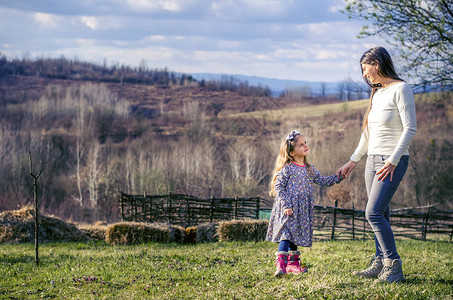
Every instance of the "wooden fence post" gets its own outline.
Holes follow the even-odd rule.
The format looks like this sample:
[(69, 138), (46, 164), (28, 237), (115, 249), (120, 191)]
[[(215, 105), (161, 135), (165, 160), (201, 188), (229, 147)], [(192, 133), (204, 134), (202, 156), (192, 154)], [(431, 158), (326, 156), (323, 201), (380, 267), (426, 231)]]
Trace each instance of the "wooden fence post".
[(152, 222), (153, 218), (153, 199), (152, 195), (148, 195), (149, 203), (148, 207), (149, 211), (147, 213), (149, 221), (150, 222)]
[(137, 203), (136, 199), (137, 200), (136, 196), (132, 196), (133, 201), (132, 201), (134, 212), (134, 217), (132, 221), (136, 221), (135, 222), (137, 221), (138, 210), (137, 212)]
[(238, 217), (238, 196), (235, 196), (235, 201), (234, 214), (234, 218), (237, 219)]
[(186, 227), (189, 227), (190, 225), (190, 210), (189, 201), (186, 193), (185, 195), (186, 209), (187, 219), (186, 223)]
[(147, 208), (146, 207), (146, 191), (144, 191), (142, 206), (142, 220), (140, 221), (145, 222), (147, 221), (146, 216), (147, 215), (146, 212)]
[(214, 212), (214, 196), (211, 196), (211, 202), (210, 217), (210, 222), (213, 222)]
[(121, 216), (121, 220), (124, 221), (125, 214), (124, 213), (124, 194), (123, 192), (119, 192), (121, 193), (120, 196), (120, 206)]
[(355, 211), (354, 200), (352, 203), (352, 237), (354, 241), (355, 239)]
[(362, 240), (365, 240), (365, 232), (366, 222), (366, 218), (364, 214), (363, 227), (363, 231)]
[(260, 205), (260, 199), (258, 195), (256, 198), (256, 219), (259, 219)]
[(452, 241), (453, 235), (453, 226), (451, 231), (450, 238), (450, 243)]
[(335, 200), (335, 206), (333, 212), (333, 223), (331, 235), (331, 240), (334, 240), (335, 229), (336, 223), (336, 216), (337, 210), (336, 210), (338, 203), (338, 202), (339, 201)]
[(172, 193), (170, 192), (168, 197), (167, 214), (167, 218), (169, 223), (171, 224), (172, 220), (171, 215), (172, 199)]
[(426, 238), (428, 223), (429, 216), (430, 212), (430, 209), (431, 207), (429, 202), (428, 205), (427, 211), (424, 218), (422, 230), (422, 235), (421, 239), (423, 242)]

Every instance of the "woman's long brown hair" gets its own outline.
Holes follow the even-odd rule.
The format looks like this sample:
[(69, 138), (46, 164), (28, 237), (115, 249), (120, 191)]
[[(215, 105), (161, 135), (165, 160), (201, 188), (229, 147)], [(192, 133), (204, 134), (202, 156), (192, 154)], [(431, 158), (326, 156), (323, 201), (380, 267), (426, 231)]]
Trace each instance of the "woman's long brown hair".
[[(378, 65), (378, 74), (383, 77), (390, 78), (397, 80), (404, 81), (397, 75), (390, 55), (386, 49), (382, 47), (374, 47), (365, 52), (362, 56), (360, 60), (361, 70), (363, 76), (363, 71), (362, 64)], [(368, 128), (368, 116), (370, 111), (372, 107), (372, 101), (373, 97), (376, 92), (381, 86), (380, 84), (373, 84), (366, 78), (364, 78), (365, 83), (372, 88), (372, 91), (370, 97), (369, 105), (364, 117), (364, 120), (362, 128), (362, 132), (367, 132)]]

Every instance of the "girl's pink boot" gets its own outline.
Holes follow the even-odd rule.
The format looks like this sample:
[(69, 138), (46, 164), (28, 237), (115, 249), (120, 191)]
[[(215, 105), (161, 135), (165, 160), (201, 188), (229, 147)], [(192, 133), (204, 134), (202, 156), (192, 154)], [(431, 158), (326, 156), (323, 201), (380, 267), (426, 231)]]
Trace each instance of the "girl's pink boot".
[(285, 275), (287, 272), (288, 254), (288, 252), (278, 251), (280, 252), (276, 252), (276, 271), (274, 275), (274, 276), (279, 277)]
[(295, 274), (304, 273), (308, 272), (307, 268), (303, 267), (301, 267), (300, 262), (300, 252), (298, 251), (289, 251), (289, 260), (286, 269), (286, 273), (293, 273)]

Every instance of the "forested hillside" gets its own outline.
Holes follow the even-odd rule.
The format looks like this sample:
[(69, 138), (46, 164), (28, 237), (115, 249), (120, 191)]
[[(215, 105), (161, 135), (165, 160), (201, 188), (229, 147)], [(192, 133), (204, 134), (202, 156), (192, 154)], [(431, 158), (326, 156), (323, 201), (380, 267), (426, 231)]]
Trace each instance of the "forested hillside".
[[(267, 198), (269, 180), (281, 138), (291, 129), (298, 129), (305, 134), (312, 149), (309, 159), (324, 175), (334, 174), (339, 166), (346, 162), (358, 142), (362, 117), (368, 101), (322, 103), (321, 99), (271, 98), (264, 87), (252, 87), (245, 83), (225, 80), (221, 82), (197, 82), (190, 79), (190, 75), (175, 75), (176, 81), (160, 82), (125, 80), (125, 75), (109, 80), (100, 79), (104, 68), (92, 73), (93, 78), (69, 76), (71, 68), (61, 73), (68, 76), (50, 76), (47, 66), (37, 73), (33, 71), (18, 73), (18, 64), (3, 61), (0, 82), (0, 211), (15, 208), (32, 201), (32, 179), (29, 174), (28, 151), (32, 153), (35, 169), (42, 168), (43, 172), (38, 181), (41, 209), (44, 213), (56, 215), (66, 220), (89, 222), (100, 220), (113, 221), (118, 220), (118, 193), (156, 193), (179, 192), (203, 197), (214, 196), (259, 196)], [(452, 170), (453, 152), (451, 132), (453, 115), (453, 93), (416, 95), (419, 128), (411, 149), (411, 166), (394, 202), (395, 207), (412, 206), (437, 203), (439, 209), (451, 209), (453, 174)], [(358, 166), (352, 177), (334, 189), (347, 193), (349, 200), (340, 201), (340, 206), (350, 207), (353, 200), (356, 208), (363, 209), (366, 200), (362, 174), (364, 165), (364, 160)], [(318, 204), (331, 204), (325, 188), (316, 188)], [(29, 64), (24, 63), (21, 70), (33, 69)], [(138, 77), (131, 68), (129, 78)]]

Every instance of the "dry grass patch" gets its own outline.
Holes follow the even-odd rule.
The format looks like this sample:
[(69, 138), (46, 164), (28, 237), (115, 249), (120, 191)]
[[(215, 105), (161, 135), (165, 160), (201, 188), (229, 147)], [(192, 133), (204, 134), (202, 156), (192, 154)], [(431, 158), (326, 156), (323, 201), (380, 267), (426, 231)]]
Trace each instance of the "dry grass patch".
[(337, 113), (341, 113), (349, 110), (364, 109), (368, 106), (369, 100), (365, 98), (364, 100), (360, 100), (345, 102), (331, 103), (315, 105), (302, 105), (295, 107), (284, 107), (279, 109), (252, 111), (254, 112), (248, 112), (234, 113), (226, 115), (220, 115), (224, 118), (237, 118), (241, 117), (246, 118), (256, 118), (260, 119), (264, 118), (267, 120), (281, 120), (287, 118), (295, 118), (303, 116), (318, 117), (318, 118), (328, 114)]

